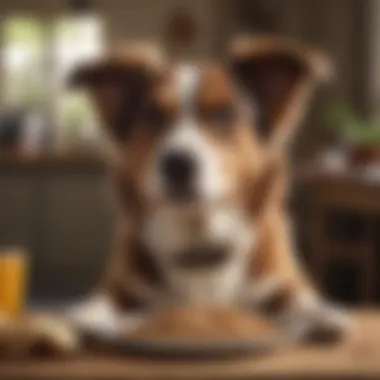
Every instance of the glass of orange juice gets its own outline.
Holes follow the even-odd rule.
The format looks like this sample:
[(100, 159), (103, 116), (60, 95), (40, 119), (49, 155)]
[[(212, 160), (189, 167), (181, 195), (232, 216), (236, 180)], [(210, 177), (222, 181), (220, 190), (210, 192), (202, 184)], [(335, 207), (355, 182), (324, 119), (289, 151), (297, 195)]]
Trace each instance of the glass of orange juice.
[(28, 260), (27, 254), (25, 250), (18, 248), (0, 248), (0, 314), (13, 318), (17, 318), (21, 313), (25, 307), (26, 295), (27, 274)]

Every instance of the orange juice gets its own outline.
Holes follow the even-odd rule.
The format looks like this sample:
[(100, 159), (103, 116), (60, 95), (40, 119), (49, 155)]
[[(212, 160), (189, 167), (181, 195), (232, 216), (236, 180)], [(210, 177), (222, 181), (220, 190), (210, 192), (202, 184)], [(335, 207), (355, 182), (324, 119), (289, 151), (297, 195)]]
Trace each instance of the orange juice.
[(22, 249), (5, 249), (0, 251), (0, 314), (4, 314), (10, 317), (17, 317), (23, 310), (25, 303), (26, 288), (27, 266), (27, 255)]

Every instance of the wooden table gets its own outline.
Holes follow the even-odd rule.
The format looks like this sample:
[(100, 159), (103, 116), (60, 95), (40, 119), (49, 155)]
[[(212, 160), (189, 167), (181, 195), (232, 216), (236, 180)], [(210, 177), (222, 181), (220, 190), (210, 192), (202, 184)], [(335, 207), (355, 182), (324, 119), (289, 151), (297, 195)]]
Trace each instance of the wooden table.
[(212, 362), (185, 362), (155, 361), (143, 359), (94, 357), (49, 361), (11, 362), (0, 364), (0, 380), (22, 379), (35, 380), (47, 379), (51, 380), (60, 379), (95, 379), (99, 380), (122, 379), (216, 379), (254, 379), (263, 378), (296, 379), (314, 379), (347, 378), (347, 376), (363, 379), (365, 377), (380, 378), (380, 312), (368, 311), (352, 313), (355, 327), (353, 334), (347, 341), (334, 346), (314, 347), (295, 347), (283, 349), (269, 356)]

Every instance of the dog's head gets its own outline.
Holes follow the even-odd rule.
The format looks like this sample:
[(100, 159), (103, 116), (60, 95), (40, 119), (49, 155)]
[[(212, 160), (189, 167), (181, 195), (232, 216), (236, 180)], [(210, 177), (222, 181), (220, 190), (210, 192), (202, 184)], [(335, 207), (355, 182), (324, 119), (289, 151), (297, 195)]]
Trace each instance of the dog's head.
[[(90, 91), (105, 128), (114, 141), (125, 166), (131, 184), (146, 204), (189, 202), (228, 202), (236, 200), (242, 192), (247, 192), (247, 184), (262, 176), (272, 155), (282, 151), (302, 115), (314, 84), (326, 75), (327, 63), (321, 54), (292, 42), (270, 38), (241, 39), (233, 43), (226, 61), (222, 63), (212, 63), (177, 65), (167, 61), (163, 55), (155, 49), (143, 47), (121, 50), (109, 54), (99, 61), (91, 62), (78, 68), (72, 78), (72, 84), (86, 88)], [(254, 194), (255, 188), (249, 190)]]

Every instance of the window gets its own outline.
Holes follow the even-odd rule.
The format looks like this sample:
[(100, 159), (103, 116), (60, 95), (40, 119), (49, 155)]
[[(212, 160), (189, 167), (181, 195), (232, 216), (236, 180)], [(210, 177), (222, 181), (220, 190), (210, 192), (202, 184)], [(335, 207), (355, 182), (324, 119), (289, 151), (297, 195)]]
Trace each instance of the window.
[(76, 142), (83, 143), (89, 143), (92, 136), (96, 136), (96, 123), (86, 97), (82, 94), (67, 92), (66, 79), (71, 69), (80, 61), (96, 55), (101, 51), (102, 45), (102, 35), (100, 26), (98, 20), (91, 17), (83, 18), (78, 19), (76, 18), (68, 18), (59, 20), (55, 25), (54, 36), (55, 41), (54, 48), (54, 64), (53, 83), (55, 95), (57, 100), (56, 117), (59, 133), (59, 142), (70, 140), (72, 144)]
[(43, 97), (43, 46), (44, 38), (42, 25), (35, 20), (21, 17), (9, 19), (4, 23), (4, 31), (3, 62), (3, 91), (2, 98), (5, 105), (17, 106), (21, 105), (24, 106), (41, 105)]
[(1, 97), (3, 105), (17, 109), (38, 111), (45, 125), (45, 132), (51, 136), (50, 141), (54, 148), (64, 149), (75, 144), (85, 145), (92, 144), (96, 136), (96, 120), (85, 97), (81, 94), (69, 92), (66, 85), (66, 79), (71, 69), (80, 61), (99, 54), (103, 46), (103, 23), (99, 17), (90, 15), (60, 17), (48, 22), (34, 17), (16, 16), (8, 17), (3, 24), (2, 74), (3, 82)]

